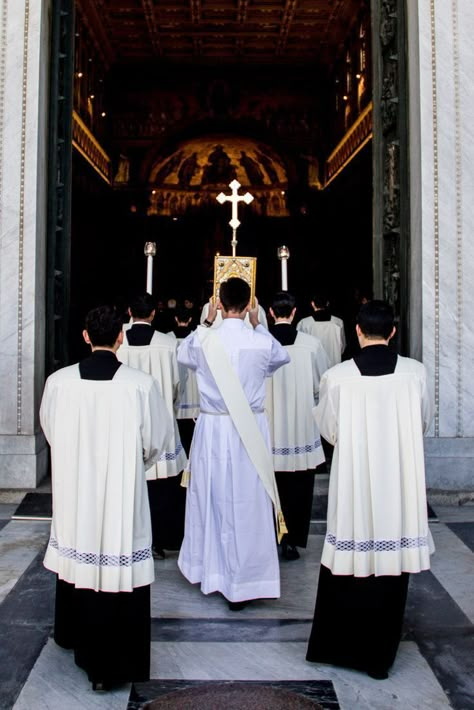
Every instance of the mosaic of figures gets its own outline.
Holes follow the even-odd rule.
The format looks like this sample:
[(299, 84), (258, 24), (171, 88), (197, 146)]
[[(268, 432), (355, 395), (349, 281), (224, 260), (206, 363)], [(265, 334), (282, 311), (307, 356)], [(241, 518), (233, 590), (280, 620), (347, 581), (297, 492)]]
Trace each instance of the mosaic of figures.
[(271, 148), (262, 143), (252, 141), (248, 138), (231, 136), (209, 136), (195, 141), (183, 142), (174, 153), (156, 161), (152, 168), (148, 180), (151, 190), (149, 214), (168, 215), (172, 216), (191, 210), (215, 204), (216, 195), (236, 178), (244, 189), (250, 189), (254, 196), (253, 211), (263, 216), (287, 216), (286, 195), (288, 183), (285, 167), (282, 161)]

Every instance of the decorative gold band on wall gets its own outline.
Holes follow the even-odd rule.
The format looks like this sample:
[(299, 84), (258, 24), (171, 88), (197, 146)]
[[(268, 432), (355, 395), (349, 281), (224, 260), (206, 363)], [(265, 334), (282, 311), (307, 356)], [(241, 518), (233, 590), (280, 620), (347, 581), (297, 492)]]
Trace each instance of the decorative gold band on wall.
[(351, 161), (357, 154), (372, 138), (373, 122), (373, 106), (371, 101), (347, 132), (328, 158), (325, 166), (324, 187), (327, 187), (330, 183)]
[(17, 434), (22, 435), (22, 406), (23, 384), (23, 305), (25, 230), (25, 189), (26, 167), (26, 141), (27, 119), (28, 77), (28, 63), (30, 16), (30, 0), (25, 0), (24, 20), (23, 49), (21, 123), (20, 174), (19, 217), (18, 258), (18, 296), (17, 319)]
[(436, 54), (436, 17), (435, 0), (430, 0), (431, 61), (432, 101), (433, 123), (433, 194), (434, 216), (433, 226), (434, 246), (434, 375), (434, 402), (435, 406), (434, 427), (434, 437), (440, 437), (440, 419), (439, 415), (440, 395), (440, 272), (439, 268), (440, 246), (439, 207), (439, 158), (438, 125), (437, 59)]
[(112, 181), (112, 167), (111, 160), (98, 141), (76, 111), (73, 112), (72, 139), (73, 147), (83, 156), (106, 183), (111, 185)]
[(453, 52), (454, 74), (453, 78), (455, 118), (455, 184), (456, 206), (456, 298), (457, 332), (456, 342), (457, 350), (457, 396), (456, 437), (464, 437), (464, 372), (463, 349), (464, 345), (463, 330), (464, 323), (463, 290), (463, 225), (462, 202), (463, 191), (462, 178), (462, 143), (461, 110), (460, 63), (459, 30), (459, 15), (458, 0), (452, 0), (453, 40)]

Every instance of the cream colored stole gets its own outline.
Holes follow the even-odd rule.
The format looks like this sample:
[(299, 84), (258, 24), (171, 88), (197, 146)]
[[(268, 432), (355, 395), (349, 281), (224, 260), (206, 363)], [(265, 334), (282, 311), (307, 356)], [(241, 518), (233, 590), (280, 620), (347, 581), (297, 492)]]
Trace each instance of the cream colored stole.
[(265, 489), (272, 501), (274, 509), (277, 531), (278, 543), (287, 530), (280, 503), (271, 454), (267, 447), (254, 414), (249, 404), (237, 375), (217, 334), (208, 328), (198, 327), (197, 332), (207, 363), (231, 418), (252, 463), (255, 467)]

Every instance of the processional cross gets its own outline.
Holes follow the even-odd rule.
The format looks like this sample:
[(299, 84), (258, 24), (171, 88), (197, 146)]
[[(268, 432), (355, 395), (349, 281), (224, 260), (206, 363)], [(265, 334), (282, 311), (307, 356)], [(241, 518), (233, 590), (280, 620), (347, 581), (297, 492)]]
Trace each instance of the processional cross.
[(241, 185), (235, 178), (229, 185), (232, 191), (232, 195), (225, 195), (222, 191), (216, 198), (219, 203), (222, 204), (227, 201), (232, 203), (232, 217), (229, 224), (232, 228), (232, 239), (231, 243), (232, 249), (232, 256), (236, 257), (237, 237), (237, 229), (241, 223), (238, 218), (238, 202), (244, 202), (249, 205), (253, 201), (254, 197), (248, 192), (243, 195), (238, 195), (238, 191)]

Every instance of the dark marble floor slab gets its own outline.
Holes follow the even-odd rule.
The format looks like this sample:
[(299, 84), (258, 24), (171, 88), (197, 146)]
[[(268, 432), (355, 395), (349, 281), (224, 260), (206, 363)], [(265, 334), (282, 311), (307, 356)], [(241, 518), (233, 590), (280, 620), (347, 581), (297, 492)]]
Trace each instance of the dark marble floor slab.
[(11, 519), (18, 519), (31, 518), (45, 520), (50, 520), (52, 515), (52, 495), (49, 493), (33, 493), (31, 492), (26, 494)]
[[(216, 681), (212, 682), (206, 681), (186, 681), (172, 680), (164, 681), (152, 680), (146, 683), (138, 683), (133, 686), (127, 710), (141, 710), (148, 703), (161, 697), (181, 691), (187, 691), (187, 694), (194, 689), (198, 691), (204, 687), (211, 688), (215, 684), (216, 692), (224, 686), (241, 687), (248, 689), (253, 688), (257, 694), (259, 688), (270, 687), (275, 690), (279, 689), (298, 695), (319, 705), (326, 710), (339, 710), (339, 705), (332, 681), (282, 681), (278, 682), (262, 681)], [(241, 710), (265, 710), (262, 706), (256, 705), (254, 696), (252, 704), (241, 704)], [(219, 705), (209, 705), (209, 708), (222, 707)], [(179, 708), (179, 703), (174, 706)], [(290, 704), (287, 710), (291, 710)]]
[(474, 627), (458, 605), (431, 572), (411, 575), (406, 617), (406, 628), (435, 674), (440, 684), (447, 695), (454, 710), (474, 710)]
[(321, 522), (325, 523), (327, 515), (328, 496), (324, 494), (322, 495), (314, 495), (312, 509), (311, 520), (315, 522)]
[(7, 518), (6, 520), (0, 520), (0, 530), (2, 530), (5, 526), (7, 524), (10, 522)]
[(454, 522), (452, 523), (446, 523), (447, 527), (453, 531), (472, 552), (474, 552), (474, 522)]
[(11, 708), (40, 653), (51, 633), (53, 621), (55, 578), (53, 574), (47, 572), (42, 563), (44, 554), (42, 551), (30, 565), (4, 600), (0, 607), (0, 671), (1, 707)]
[(311, 621), (295, 619), (194, 619), (166, 618), (164, 619), (153, 619), (151, 637), (154, 642), (266, 642), (304, 642), (308, 640), (311, 628)]
[(428, 514), (428, 520), (431, 522), (438, 522), (438, 517), (435, 511), (428, 502), (427, 506)]

